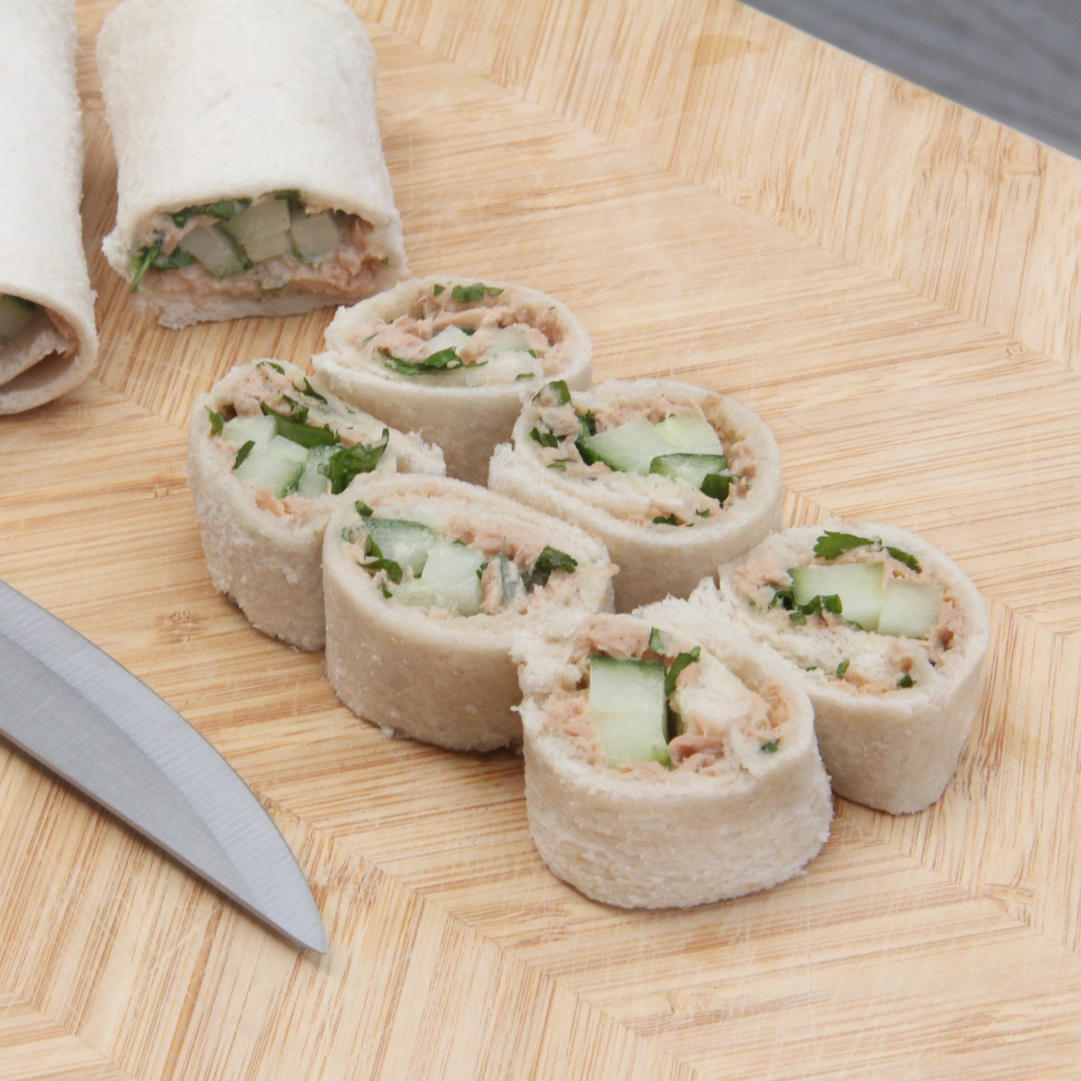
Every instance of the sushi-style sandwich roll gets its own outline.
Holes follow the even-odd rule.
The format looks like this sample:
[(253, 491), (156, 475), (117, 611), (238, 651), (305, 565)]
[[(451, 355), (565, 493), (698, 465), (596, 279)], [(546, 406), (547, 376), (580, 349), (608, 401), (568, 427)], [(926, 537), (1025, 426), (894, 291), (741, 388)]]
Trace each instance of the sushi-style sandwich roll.
[(503, 282), (485, 282), (438, 275), (404, 282), (388, 292), (338, 312), (326, 331), (326, 351), (313, 359), (314, 368), (337, 396), (404, 429), (414, 430), (443, 449), (449, 476), (483, 485), (487, 480), (489, 459), (496, 444), (509, 437), (522, 406), (522, 395), (534, 393), (546, 382), (559, 379), (575, 390), (587, 388), (592, 380), (592, 344), (585, 328), (563, 303), (534, 289)]
[(323, 534), (333, 509), (342, 500), (355, 501), (365, 478), (409, 472), (443, 476), (442, 453), (411, 434), (406, 435), (316, 389), (300, 369), (286, 361), (262, 360), (235, 368), (195, 403), (189, 432), (188, 473), (206, 559), (215, 588), (230, 595), (257, 629), (307, 651), (322, 648), (325, 636), (321, 562)]
[(737, 557), (781, 525), (782, 482), (779, 451), (770, 430), (753, 412), (735, 401), (694, 385), (670, 380), (646, 379), (631, 381), (610, 380), (582, 393), (554, 381), (527, 402), (514, 427), (513, 444), (498, 447), (490, 465), (489, 487), (587, 529), (602, 538), (621, 571), (616, 582), (616, 608), (622, 612), (669, 595), (684, 597), (719, 563)]
[(118, 221), (102, 246), (109, 262), (167, 328), (244, 316), (283, 315), (359, 300), (400, 280), (406, 272), (399, 214), (395, 207), (376, 116), (375, 55), (363, 25), (345, 0), (125, 0), (106, 18), (98, 40), (98, 63), (118, 167)]
[(981, 665), (990, 639), (986, 605), (973, 584), (953, 561), (913, 534), (888, 526), (864, 524), (843, 528), (796, 527), (771, 536), (738, 561), (720, 567), (718, 584), (705, 579), (691, 600), (766, 644), (787, 661), (813, 702), (819, 746), (835, 792), (851, 800), (895, 814), (919, 811), (939, 798), (952, 775), (979, 702)]
[(0, 414), (19, 413), (53, 399), (83, 382), (95, 363), (98, 343), (79, 212), (82, 189), (83, 137), (75, 78), (76, 27), (72, 0), (42, 0), (32, 3), (0, 2), (0, 35), (5, 53), (0, 66), (0, 269)]
[(690, 907), (765, 889), (791, 877), (816, 855), (827, 838), (832, 814), (829, 785), (815, 742), (811, 704), (792, 674), (767, 650), (736, 635), (689, 601), (670, 599), (626, 615), (590, 617), (567, 640), (515, 641), (521, 683), (527, 811), (531, 833), (541, 856), (552, 872), (591, 898), (626, 908)]
[(559, 627), (573, 627), (585, 615), (611, 608), (611, 578), (615, 571), (601, 542), (572, 526), (461, 481), (398, 475), (366, 484), (361, 500), (341, 506), (329, 523), (324, 543), (328, 678), (340, 699), (359, 716), (387, 730), (453, 750), (484, 751), (521, 741), (521, 723), (515, 709), (520, 699), (516, 670), (509, 653), (512, 635), (540, 621)]

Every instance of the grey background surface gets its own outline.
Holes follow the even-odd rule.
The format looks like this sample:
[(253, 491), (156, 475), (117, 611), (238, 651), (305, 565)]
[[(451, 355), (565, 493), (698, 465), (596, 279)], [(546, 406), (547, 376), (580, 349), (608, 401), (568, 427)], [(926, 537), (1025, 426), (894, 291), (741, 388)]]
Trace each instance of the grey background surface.
[(1081, 157), (1081, 0), (750, 0), (752, 6), (879, 66), (1029, 134), (1077, 157)]

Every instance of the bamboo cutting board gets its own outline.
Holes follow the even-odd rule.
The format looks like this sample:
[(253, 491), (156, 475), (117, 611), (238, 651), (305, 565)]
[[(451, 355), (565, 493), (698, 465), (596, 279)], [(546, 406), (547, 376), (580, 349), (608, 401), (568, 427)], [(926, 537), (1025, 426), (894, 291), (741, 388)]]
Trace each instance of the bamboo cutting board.
[(381, 125), (413, 269), (520, 280), (565, 299), (594, 334), (598, 377), (673, 374), (737, 396), (771, 423), (782, 448), (788, 522), (820, 522), (830, 514), (915, 528), (961, 563), (991, 602), (993, 640), (982, 707), (953, 782), (933, 809), (898, 819), (838, 800), (831, 841), (805, 875), (765, 894), (685, 912), (627, 913), (590, 902), (550, 877), (533, 850), (526, 827), (519, 758), (455, 756), (381, 735), (340, 706), (322, 677), (322, 660), (261, 637), (209, 583), (183, 473), (190, 403), (235, 363), (266, 355), (308, 363), (331, 313), (164, 331), (135, 308), (99, 253), (115, 211), (115, 172), (92, 51), (109, 0), (82, 2), (80, 76), (88, 143), (84, 216), (103, 347), (97, 376), (60, 402), (0, 423), (0, 576), (75, 626), (181, 710), (233, 764), (270, 810), (311, 880), (332, 945), (324, 959), (299, 954), (17, 753), (0, 746), (0, 1081), (338, 1081), (342, 1079), (1002, 1079), (1076, 1077), (1081, 1067), (1081, 728), (1081, 437), (1081, 164), (727, 0), (356, 0), (381, 58)]

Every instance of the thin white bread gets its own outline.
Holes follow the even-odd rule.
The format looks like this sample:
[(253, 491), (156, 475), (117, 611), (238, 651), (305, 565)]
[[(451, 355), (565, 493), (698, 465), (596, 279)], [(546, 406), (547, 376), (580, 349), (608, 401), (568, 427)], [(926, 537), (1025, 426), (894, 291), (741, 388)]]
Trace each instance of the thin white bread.
[(0, 276), (0, 295), (14, 296), (42, 306), (27, 326), (12, 341), (0, 346), (0, 414), (18, 413), (50, 401), (81, 383), (95, 365), (98, 344), (93, 311), (94, 297), (87, 272), (79, 207), (82, 193), (83, 137), (75, 75), (76, 29), (73, 0), (37, 0), (33, 3), (0, 3), (0, 38), (4, 43), (4, 59), (0, 66)]
[(521, 741), (521, 722), (515, 710), (520, 697), (515, 666), (509, 654), (511, 635), (541, 618), (558, 626), (572, 627), (587, 613), (610, 609), (612, 566), (602, 543), (574, 527), (475, 486), (456, 480), (400, 476), (373, 481), (365, 487), (364, 498), (376, 516), (419, 521), (446, 535), (463, 525), (491, 546), (509, 540), (538, 550), (549, 545), (578, 561), (573, 573), (552, 572), (552, 585), (534, 591), (521, 610), (466, 616), (403, 604), (384, 597), (377, 579), (360, 567), (357, 547), (345, 538), (363, 529), (364, 520), (350, 504), (339, 507), (326, 531), (323, 559), (327, 630), (326, 666), (329, 680), (341, 700), (359, 716), (387, 730), (453, 750), (485, 751)]
[(689, 651), (696, 645), (722, 665), (749, 690), (783, 703), (787, 713), (775, 744), (738, 753), (728, 740), (730, 760), (703, 772), (685, 768), (647, 772), (607, 767), (592, 760), (554, 724), (546, 710), (547, 697), (560, 689), (570, 690), (585, 676), (586, 662), (569, 663), (572, 656), (582, 654), (582, 637), (594, 642), (600, 636), (588, 629), (601, 620), (587, 621), (571, 641), (518, 639), (515, 650), (524, 698), (522, 706), (527, 810), (531, 834), (548, 869), (592, 899), (627, 908), (687, 907), (739, 896), (775, 885), (793, 876), (816, 855), (828, 837), (832, 808), (828, 781), (815, 742), (811, 704), (787, 668), (777, 658), (686, 601), (671, 599), (611, 619), (627, 627), (657, 628), (667, 635), (672, 648)]
[[(385, 163), (376, 112), (375, 55), (363, 24), (344, 0), (125, 0), (105, 20), (98, 41), (98, 62), (118, 167), (117, 224), (102, 246), (110, 264), (127, 282), (133, 279), (132, 261), (153, 216), (227, 199), (256, 198), (270, 192), (297, 191), (305, 203), (355, 215), (372, 226), (366, 244), (387, 261), (375, 269), (369, 293), (386, 288), (406, 273), (401, 228)], [(176, 328), (198, 321), (295, 313), (358, 298), (340, 283), (315, 291), (259, 291), (257, 295), (231, 295), (208, 288), (191, 291), (166, 288), (174, 270), (156, 282), (150, 272), (134, 296), (157, 311), (161, 324)]]
[(607, 472), (599, 476), (549, 467), (551, 452), (531, 435), (541, 421), (544, 409), (540, 402), (528, 401), (514, 427), (513, 444), (498, 447), (490, 463), (489, 487), (580, 526), (603, 539), (620, 571), (616, 584), (616, 610), (623, 612), (666, 596), (686, 597), (719, 562), (734, 559), (781, 525), (781, 466), (778, 446), (766, 424), (739, 402), (694, 385), (670, 380), (644, 379), (632, 381), (609, 380), (573, 397), (573, 408), (577, 413), (609, 411), (626, 416), (648, 413), (666, 400), (675, 410), (701, 409), (717, 433), (729, 458), (734, 444), (741, 444), (741, 456), (754, 472), (744, 495), (730, 494), (722, 509), (714, 505), (709, 517), (690, 516), (690, 528), (655, 523), (659, 502), (679, 494), (676, 482), (666, 477)]
[[(313, 357), (313, 367), (336, 395), (405, 429), (418, 431), (424, 439), (443, 447), (448, 475), (483, 485), (487, 480), (489, 459), (496, 444), (509, 438), (524, 397), (534, 393), (549, 380), (564, 380), (573, 391), (589, 387), (592, 377), (592, 344), (585, 326), (562, 302), (531, 288), (506, 282), (485, 282), (489, 291), (476, 303), (457, 303), (453, 299), (454, 290), (476, 284), (474, 279), (438, 275), (406, 281), (380, 295), (338, 311), (326, 332), (326, 351)], [(380, 329), (404, 317), (410, 317), (437, 303), (453, 314), (473, 308), (504, 308), (518, 313), (521, 322), (542, 329), (554, 348), (544, 362), (547, 369), (535, 378), (474, 385), (447, 385), (444, 375), (401, 376), (367, 355), (363, 347)]]
[[(771, 536), (738, 561), (720, 567), (718, 584), (705, 579), (692, 596), (691, 601), (777, 651), (814, 703), (818, 744), (837, 795), (896, 815), (922, 810), (940, 797), (952, 775), (981, 698), (981, 669), (990, 636), (985, 601), (963, 571), (950, 559), (917, 536), (894, 527), (863, 523), (851, 526), (830, 525), (859, 537), (873, 538), (915, 557), (922, 570), (921, 578), (945, 588), (942, 618), (948, 620), (948, 641), (943, 649), (937, 627), (926, 640), (870, 633), (838, 619), (826, 627), (820, 617), (810, 617), (805, 625), (793, 624), (782, 607), (770, 610), (763, 594), (752, 608), (747, 591), (756, 568), (775, 564), (784, 569), (809, 565), (814, 559), (813, 549), (824, 528), (799, 526)], [(914, 682), (908, 687), (903, 669)]]
[[(282, 514), (282, 502), (237, 476), (232, 467), (233, 457), (212, 437), (211, 412), (219, 414), (234, 402), (244, 383), (264, 360), (234, 368), (195, 404), (190, 424), (188, 454), (188, 482), (193, 496), (206, 562), (216, 589), (231, 596), (258, 630), (305, 650), (319, 650), (325, 639), (322, 563), (323, 532), (336, 505), (357, 500), (367, 478), (402, 471), (442, 476), (443, 466), (440, 450), (425, 445), (418, 437), (391, 430), (388, 444), (373, 474), (359, 475), (341, 495), (325, 494), (305, 507), (303, 515)], [(327, 393), (325, 413), (334, 416), (339, 427), (349, 430), (365, 444), (378, 442), (386, 425), (375, 418), (353, 411)], [(271, 361), (300, 387), (306, 378), (299, 368), (284, 361)]]

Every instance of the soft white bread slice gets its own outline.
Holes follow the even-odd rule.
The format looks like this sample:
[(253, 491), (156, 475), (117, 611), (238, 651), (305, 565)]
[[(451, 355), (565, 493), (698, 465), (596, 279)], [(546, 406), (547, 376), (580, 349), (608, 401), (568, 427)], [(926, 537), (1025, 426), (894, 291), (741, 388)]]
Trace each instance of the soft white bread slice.
[[(693, 385), (672, 380), (646, 379), (631, 381), (608, 380), (560, 405), (548, 394), (527, 403), (514, 427), (513, 444), (500, 446), (490, 462), (489, 487), (573, 523), (601, 537), (621, 570), (616, 585), (616, 608), (622, 612), (669, 595), (684, 597), (719, 563), (735, 558), (780, 525), (782, 488), (779, 450), (769, 428), (751, 411), (734, 400)], [(646, 475), (608, 468), (604, 463), (585, 464), (578, 449), (579, 424), (590, 420), (602, 432), (645, 418), (655, 424), (678, 415), (704, 416), (717, 436), (730, 470), (744, 478), (743, 483), (731, 485), (722, 504), (683, 480), (655, 473)]]
[[(336, 314), (326, 332), (326, 350), (313, 359), (314, 368), (335, 394), (405, 430), (414, 430), (444, 450), (448, 475), (482, 485), (488, 477), (488, 463), (496, 444), (509, 438), (523, 400), (550, 380), (563, 380), (573, 391), (589, 387), (592, 377), (592, 345), (586, 328), (561, 301), (522, 285), (436, 275), (409, 281)], [(456, 350), (466, 361), (443, 369), (411, 373), (398, 362), (424, 356), (427, 342), (440, 335), (440, 352), (450, 327), (463, 331)]]
[[(915, 535), (893, 527), (866, 523), (852, 526), (797, 527), (769, 537), (740, 560), (720, 567), (718, 584), (706, 579), (691, 597), (693, 602), (778, 652), (814, 703), (818, 743), (835, 792), (844, 797), (894, 814), (917, 812), (939, 799), (952, 775), (980, 700), (982, 663), (988, 646), (989, 626), (985, 603), (973, 584), (952, 560)], [(934, 612), (926, 618), (923, 637), (871, 632), (846, 620), (842, 612), (804, 615), (796, 608), (785, 609), (784, 590), (790, 587), (792, 568), (882, 562), (885, 581), (906, 581), (930, 590)], [(815, 547), (828, 532), (878, 542), (849, 548), (835, 558), (815, 557)], [(855, 619), (859, 597), (850, 598), (849, 613)]]
[[(633, 616), (598, 616), (584, 622), (570, 638), (518, 639), (515, 650), (524, 698), (522, 706), (528, 819), (533, 838), (548, 869), (592, 899), (628, 908), (690, 907), (768, 888), (797, 874), (827, 840), (832, 812), (829, 784), (815, 743), (811, 705), (795, 678), (777, 658), (687, 601), (671, 599), (638, 610)], [(656, 763), (614, 764), (597, 745), (588, 683), (591, 654), (661, 660), (669, 674), (679, 655), (698, 649), (697, 660), (680, 671), (668, 703), (689, 733), (671, 741), (673, 768)]]
[[(398, 476), (369, 482), (362, 495), (367, 507), (340, 506), (327, 528), (324, 545), (328, 677), (340, 699), (362, 718), (406, 736), (454, 750), (484, 751), (521, 741), (521, 724), (515, 709), (520, 699), (515, 667), (509, 656), (511, 635), (541, 619), (559, 626), (573, 626), (587, 613), (611, 609), (613, 567), (602, 543), (572, 526), (486, 490), (456, 480)], [(463, 600), (433, 592), (426, 600), (418, 590), (433, 589), (435, 556), (429, 551), (387, 574), (385, 557), (396, 554), (386, 537), (386, 521), (414, 523), (400, 528), (426, 535), (444, 557), (474, 561), (461, 578)], [(553, 549), (575, 563), (557, 559), (555, 569), (542, 570)], [(384, 538), (379, 562), (370, 543), (377, 535)], [(506, 569), (507, 595), (497, 575)]]
[(40, 0), (34, 3), (0, 4), (0, 37), (6, 50), (0, 72), (0, 192), (0, 304), (8, 305), (14, 297), (37, 309), (27, 323), (9, 336), (0, 331), (0, 414), (19, 413), (50, 401), (81, 383), (94, 366), (98, 346), (91, 289), (83, 247), (80, 209), (83, 163), (83, 136), (75, 74), (76, 24), (72, 0)]
[(418, 437), (393, 430), (372, 474), (359, 473), (346, 490), (336, 495), (329, 491), (310, 499), (291, 494), (280, 498), (262, 484), (238, 475), (234, 464), (243, 444), (230, 439), (227, 417), (234, 414), (259, 419), (264, 402), (278, 412), (292, 408), (282, 402), (285, 394), (308, 411), (308, 424), (331, 427), (346, 444), (378, 445), (387, 426), (381, 421), (344, 405), (329, 394), (314, 389), (301, 369), (285, 361), (261, 360), (234, 368), (195, 404), (190, 424), (188, 452), (188, 481), (195, 505), (205, 557), (215, 588), (231, 596), (256, 628), (304, 650), (322, 649), (325, 633), (321, 562), (324, 530), (334, 508), (343, 501), (352, 505), (369, 476), (411, 471), (440, 477), (444, 469), (440, 450), (425, 445)]

